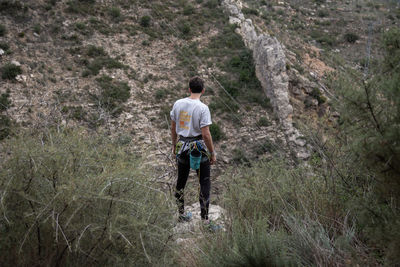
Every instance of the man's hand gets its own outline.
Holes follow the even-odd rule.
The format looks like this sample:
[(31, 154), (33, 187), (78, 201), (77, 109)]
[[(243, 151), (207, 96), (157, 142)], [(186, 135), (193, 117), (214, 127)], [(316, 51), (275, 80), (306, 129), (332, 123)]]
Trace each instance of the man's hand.
[(216, 163), (216, 155), (214, 154), (212, 154), (210, 160), (210, 165), (214, 165), (212, 164)]

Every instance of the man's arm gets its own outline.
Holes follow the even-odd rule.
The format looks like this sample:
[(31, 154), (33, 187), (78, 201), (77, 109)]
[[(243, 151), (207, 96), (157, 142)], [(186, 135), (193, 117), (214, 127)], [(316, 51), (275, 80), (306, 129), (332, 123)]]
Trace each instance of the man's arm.
[(202, 134), (203, 139), (208, 149), (211, 154), (210, 164), (212, 165), (213, 164), (216, 162), (216, 155), (214, 149), (214, 147), (211, 134), (209, 128), (209, 126), (206, 126), (201, 128)]
[(171, 121), (171, 135), (173, 150), (172, 148), (172, 152), (175, 156), (175, 149), (177, 141), (176, 124), (176, 122), (175, 121)]

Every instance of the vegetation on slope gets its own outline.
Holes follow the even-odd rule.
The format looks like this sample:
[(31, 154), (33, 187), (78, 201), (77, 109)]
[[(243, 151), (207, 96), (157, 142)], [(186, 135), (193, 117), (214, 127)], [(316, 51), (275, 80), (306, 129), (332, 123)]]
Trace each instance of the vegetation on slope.
[(0, 176), (0, 196), (1, 200), (0, 213), (0, 261), (5, 265), (29, 266), (34, 265), (68, 266), (87, 265), (145, 265), (151, 263), (169, 263), (163, 257), (170, 252), (168, 247), (172, 224), (172, 215), (175, 209), (164, 192), (160, 191), (150, 180), (150, 175), (143, 169), (141, 160), (137, 155), (126, 152), (124, 148), (100, 136), (89, 136), (81, 130), (62, 129), (62, 132), (50, 131), (42, 131), (38, 133), (25, 133), (8, 140), (2, 144), (5, 151), (9, 151), (8, 157), (2, 158)]

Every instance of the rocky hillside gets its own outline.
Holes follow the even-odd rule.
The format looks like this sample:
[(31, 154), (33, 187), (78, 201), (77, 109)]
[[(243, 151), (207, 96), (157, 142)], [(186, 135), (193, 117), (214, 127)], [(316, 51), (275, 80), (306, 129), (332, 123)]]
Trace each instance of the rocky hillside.
[[(32, 1), (0, 0), (1, 87), (2, 103), (1, 132), (4, 137), (22, 128), (81, 126), (90, 131), (105, 132), (116, 141), (147, 158), (147, 163), (156, 168), (157, 177), (169, 176), (173, 171), (169, 149), (169, 110), (176, 99), (187, 94), (187, 80), (194, 75), (199, 75), (206, 80), (207, 92), (203, 99), (211, 108), (215, 124), (212, 129), (219, 153), (219, 163), (215, 174), (233, 164), (247, 164), (257, 158), (284, 157), (295, 161), (309, 158), (313, 150), (298, 129), (333, 122), (338, 114), (330, 110), (330, 101), (334, 93), (329, 86), (329, 80), (335, 69), (349, 65), (357, 69), (365, 69), (378, 57), (380, 33), (390, 26), (399, 24), (399, 10), (396, 2), (349, 1), (219, 1), (215, 0), (169, 1), (154, 1), (38, 0)], [(267, 36), (273, 41), (272, 48), (277, 52), (269, 53), (268, 42), (264, 45), (255, 43), (257, 36)]]

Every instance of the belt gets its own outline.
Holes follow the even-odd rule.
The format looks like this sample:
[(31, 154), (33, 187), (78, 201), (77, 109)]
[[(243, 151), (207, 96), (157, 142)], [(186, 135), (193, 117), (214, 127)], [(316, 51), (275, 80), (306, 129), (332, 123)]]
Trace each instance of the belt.
[(202, 135), (198, 135), (200, 136), (190, 137), (179, 136), (179, 140), (180, 140), (184, 142), (191, 142), (193, 141), (202, 140)]

